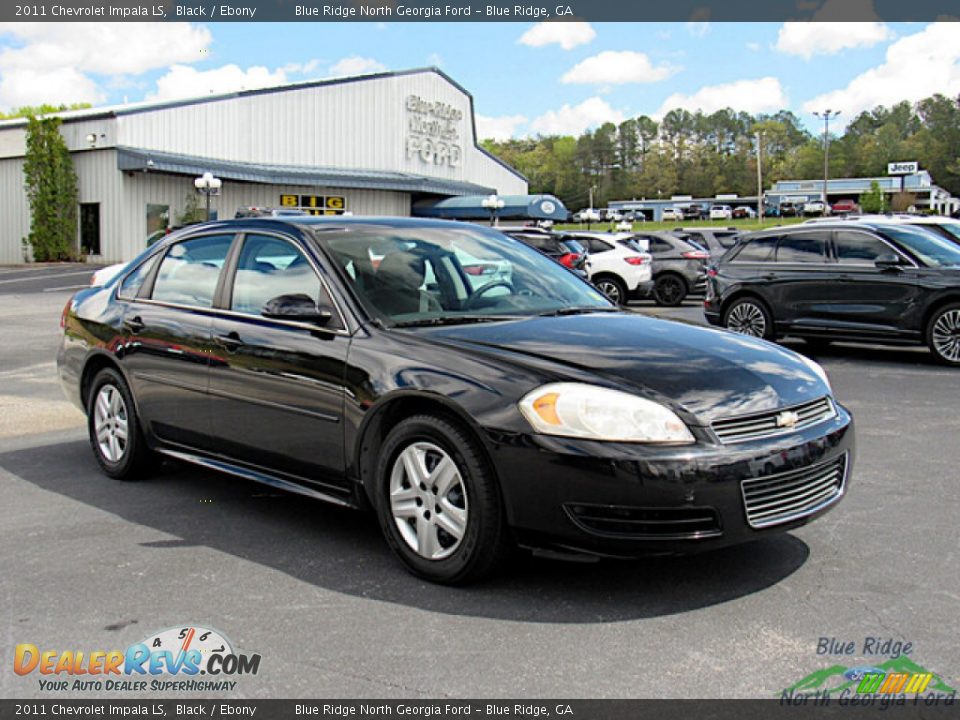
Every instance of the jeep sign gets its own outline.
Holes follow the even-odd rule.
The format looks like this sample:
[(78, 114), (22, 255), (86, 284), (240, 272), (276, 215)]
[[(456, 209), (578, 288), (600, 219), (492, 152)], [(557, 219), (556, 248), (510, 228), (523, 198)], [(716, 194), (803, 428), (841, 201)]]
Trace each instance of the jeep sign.
[(916, 174), (919, 170), (919, 163), (915, 161), (913, 162), (893, 162), (888, 164), (888, 175), (903, 175)]

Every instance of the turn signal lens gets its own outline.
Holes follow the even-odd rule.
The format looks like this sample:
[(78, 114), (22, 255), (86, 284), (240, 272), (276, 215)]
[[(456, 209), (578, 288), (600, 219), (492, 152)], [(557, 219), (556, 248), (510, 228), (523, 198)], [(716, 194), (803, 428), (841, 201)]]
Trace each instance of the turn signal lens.
[(543, 421), (551, 425), (560, 426), (561, 422), (556, 410), (556, 403), (560, 396), (556, 393), (547, 393), (535, 399), (532, 404), (532, 408)]

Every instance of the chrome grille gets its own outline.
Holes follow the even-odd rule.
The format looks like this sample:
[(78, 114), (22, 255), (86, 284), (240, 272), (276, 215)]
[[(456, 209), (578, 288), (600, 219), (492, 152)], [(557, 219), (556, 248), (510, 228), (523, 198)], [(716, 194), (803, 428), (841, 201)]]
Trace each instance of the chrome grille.
[[(836, 415), (836, 409), (830, 397), (825, 396), (816, 400), (799, 405), (760, 413), (718, 420), (712, 424), (713, 431), (722, 443), (729, 444), (785, 434), (813, 425)], [(783, 425), (783, 419), (796, 420), (792, 425)], [(787, 413), (792, 415), (788, 418), (784, 418)]]
[(781, 474), (743, 480), (741, 487), (748, 523), (755, 528), (762, 528), (791, 521), (811, 514), (836, 501), (844, 493), (847, 467), (847, 453), (841, 457), (819, 465)]

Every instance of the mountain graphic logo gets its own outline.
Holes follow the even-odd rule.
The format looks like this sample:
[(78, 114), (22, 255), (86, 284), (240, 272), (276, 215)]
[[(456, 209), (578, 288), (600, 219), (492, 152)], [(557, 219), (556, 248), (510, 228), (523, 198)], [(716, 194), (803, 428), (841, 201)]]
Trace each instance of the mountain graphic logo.
[[(919, 686), (909, 679), (918, 678), (924, 692), (956, 693), (955, 689), (945, 682), (941, 676), (926, 669), (905, 656), (899, 656), (875, 665), (864, 665), (849, 667), (835, 665), (813, 672), (782, 691), (786, 694), (826, 692), (832, 695), (848, 690), (852, 693), (861, 692), (875, 693), (880, 692), (911, 693), (910, 686)], [(904, 682), (894, 682), (886, 687), (895, 689), (884, 689), (884, 681), (894, 676), (903, 676)], [(919, 676), (930, 676), (929, 681), (924, 682), (925, 678)], [(876, 678), (877, 682), (871, 682), (871, 678)], [(860, 690), (863, 685), (866, 689)]]

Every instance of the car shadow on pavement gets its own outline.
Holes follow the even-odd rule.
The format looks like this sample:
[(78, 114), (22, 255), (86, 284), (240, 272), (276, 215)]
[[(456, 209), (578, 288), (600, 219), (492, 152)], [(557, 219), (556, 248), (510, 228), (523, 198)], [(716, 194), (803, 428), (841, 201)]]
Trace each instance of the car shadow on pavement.
[[(171, 549), (203, 546), (280, 571), (306, 583), (338, 592), (447, 614), (544, 623), (601, 623), (677, 614), (734, 600), (771, 587), (801, 568), (810, 553), (807, 544), (791, 534), (780, 534), (751, 544), (694, 555), (584, 564), (534, 558), (520, 552), (496, 578), (461, 589), (433, 585), (408, 575), (388, 549), (373, 514), (344, 509), (229, 476), (173, 462), (163, 462), (150, 477), (137, 482), (119, 482), (100, 473), (86, 441), (76, 441), (0, 453), (0, 468), (35, 486), (111, 514), (127, 522), (156, 529), (174, 538), (141, 543), (130, 551), (160, 555), (146, 562), (166, 562)], [(69, 521), (59, 531), (70, 532)]]

